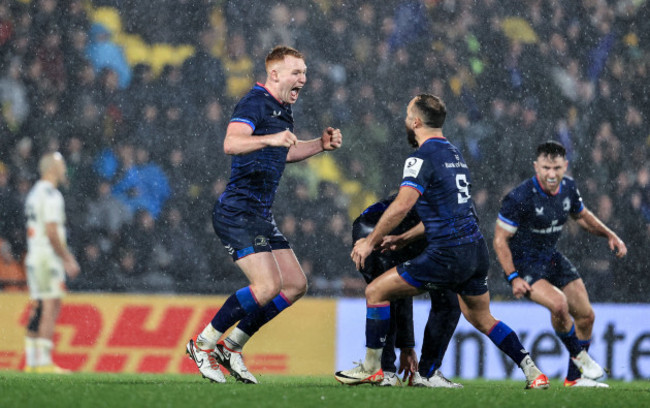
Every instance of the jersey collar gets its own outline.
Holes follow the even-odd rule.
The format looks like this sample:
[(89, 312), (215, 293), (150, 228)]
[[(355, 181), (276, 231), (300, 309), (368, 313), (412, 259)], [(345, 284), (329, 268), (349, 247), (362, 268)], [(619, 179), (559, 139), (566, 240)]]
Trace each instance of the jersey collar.
[(289, 104), (287, 104), (281, 101), (274, 96), (273, 95), (265, 86), (259, 82), (257, 82), (254, 88), (258, 88), (258, 89), (262, 90), (267, 93), (279, 104), (284, 107)]
[(421, 147), (425, 144), (431, 141), (443, 142), (447, 142), (447, 140), (444, 136), (438, 137), (433, 136), (425, 140), (420, 147)]

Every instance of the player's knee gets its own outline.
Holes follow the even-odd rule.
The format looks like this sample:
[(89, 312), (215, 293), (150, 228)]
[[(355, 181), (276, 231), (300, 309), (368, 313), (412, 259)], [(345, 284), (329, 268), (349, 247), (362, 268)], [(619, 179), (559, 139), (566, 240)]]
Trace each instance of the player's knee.
[(567, 304), (566, 298), (562, 297), (553, 302), (549, 308), (551, 313), (555, 319), (565, 319), (570, 318), (569, 313), (568, 302)]
[(308, 284), (306, 278), (302, 278), (289, 284), (285, 283), (282, 289), (283, 293), (290, 299), (292, 303), (304, 296), (307, 292), (308, 288)]
[(281, 284), (278, 280), (278, 282), (266, 282), (261, 285), (251, 285), (251, 289), (257, 300), (261, 305), (265, 305), (279, 294), (281, 290)]
[(495, 318), (488, 313), (485, 313), (469, 311), (463, 314), (467, 321), (473, 326), (480, 332), (486, 335), (488, 335), (490, 331), (494, 326), (497, 322)]
[(588, 312), (575, 317), (574, 319), (576, 325), (583, 329), (588, 329), (592, 328), (595, 320), (595, 315), (594, 310), (590, 308)]
[(377, 304), (382, 302), (387, 299), (383, 299), (382, 293), (378, 286), (379, 285), (374, 284), (375, 280), (367, 286), (365, 290), (365, 294), (366, 300), (368, 304)]

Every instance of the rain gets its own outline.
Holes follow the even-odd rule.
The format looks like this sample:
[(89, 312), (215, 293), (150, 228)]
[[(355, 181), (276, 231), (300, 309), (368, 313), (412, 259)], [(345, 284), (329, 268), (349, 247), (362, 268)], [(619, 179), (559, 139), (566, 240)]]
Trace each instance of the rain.
[[(20, 267), (25, 250), (23, 199), (38, 177), (37, 162), (43, 153), (60, 150), (67, 162), (69, 183), (62, 188), (66, 203), (69, 246), (81, 265), (82, 274), (68, 285), (72, 292), (120, 292), (186, 294), (228, 294), (248, 283), (212, 230), (211, 209), (228, 182), (230, 159), (223, 151), (224, 132), (236, 102), (257, 82), (265, 82), (264, 57), (277, 43), (295, 47), (305, 55), (308, 80), (293, 111), (297, 136), (304, 140), (317, 137), (326, 125), (342, 129), (343, 148), (287, 166), (275, 200), (274, 213), (278, 227), (287, 236), (307, 276), (310, 296), (362, 296), (365, 284), (350, 259), (352, 221), (368, 205), (398, 190), (404, 161), (411, 151), (404, 130), (405, 106), (414, 95), (426, 92), (441, 96), (448, 106), (444, 135), (461, 150), (473, 176), (472, 195), (486, 241), (491, 242), (502, 195), (533, 174), (534, 148), (544, 140), (557, 140), (568, 149), (569, 175), (576, 180), (586, 206), (626, 242), (630, 254), (618, 261), (604, 239), (587, 234), (574, 223), (568, 223), (558, 246), (583, 275), (592, 302), (647, 302), (650, 231), (649, 99), (650, 91), (650, 8), (648, 1), (500, 1), (492, 0), (352, 1), (330, 0), (263, 1), (160, 0), (156, 1), (78, 0), (0, 1), (0, 246), (3, 289), (24, 290)], [(489, 285), (493, 299), (514, 299), (492, 252)]]

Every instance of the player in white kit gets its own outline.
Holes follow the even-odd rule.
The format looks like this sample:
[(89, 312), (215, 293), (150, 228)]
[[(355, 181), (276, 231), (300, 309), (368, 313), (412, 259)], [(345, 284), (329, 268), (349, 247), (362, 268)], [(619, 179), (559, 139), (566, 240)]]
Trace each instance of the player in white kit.
[(40, 373), (63, 373), (68, 372), (52, 362), (53, 337), (55, 329), (55, 323), (61, 308), (61, 300), (66, 290), (65, 284), (66, 274), (70, 278), (76, 277), (80, 270), (78, 263), (67, 247), (65, 221), (65, 209), (63, 196), (57, 188), (62, 183), (66, 182), (66, 168), (65, 161), (59, 152), (45, 154), (39, 162), (39, 170), (41, 177), (34, 185), (26, 198), (25, 211), (27, 222), (27, 255), (25, 261), (32, 308), (26, 334), (26, 360), (25, 371)]

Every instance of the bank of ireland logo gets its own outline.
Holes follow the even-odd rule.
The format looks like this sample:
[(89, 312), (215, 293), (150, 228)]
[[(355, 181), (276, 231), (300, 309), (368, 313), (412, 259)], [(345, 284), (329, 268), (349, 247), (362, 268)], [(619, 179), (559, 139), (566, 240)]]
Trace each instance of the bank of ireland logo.
[(255, 237), (254, 244), (256, 246), (266, 246), (268, 245), (266, 237), (263, 236), (263, 235), (259, 235)]

